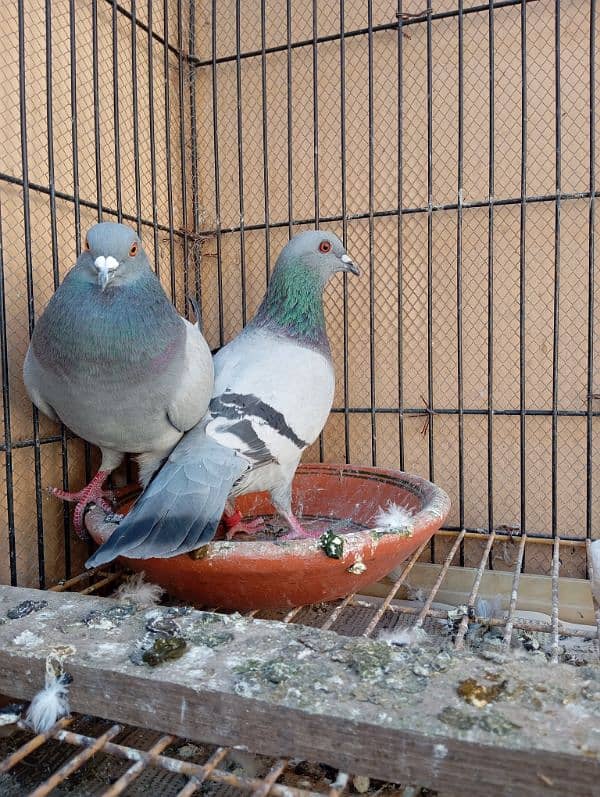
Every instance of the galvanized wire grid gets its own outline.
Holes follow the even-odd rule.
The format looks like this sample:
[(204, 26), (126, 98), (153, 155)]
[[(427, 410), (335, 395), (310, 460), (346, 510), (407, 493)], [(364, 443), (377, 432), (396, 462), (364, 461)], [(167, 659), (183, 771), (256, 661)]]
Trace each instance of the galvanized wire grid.
[[(0, 773), (12, 773), (19, 788), (31, 797), (42, 797), (64, 784), (70, 793), (101, 793), (105, 797), (151, 793), (181, 797), (194, 794), (206, 783), (212, 783), (218, 795), (225, 786), (254, 794), (304, 797), (316, 793), (339, 797), (348, 785), (349, 777), (317, 764), (298, 767), (296, 762), (258, 757), (255, 772), (248, 771), (248, 763), (243, 761), (241, 770), (232, 773), (225, 763), (233, 750), (195, 741), (194, 749), (184, 740), (157, 732), (111, 725), (108, 721), (80, 717), (60, 720), (48, 733), (32, 736), (23, 732), (8, 747), (0, 745), (4, 760), (0, 765)], [(600, 657), (600, 606), (595, 602), (596, 629), (565, 628), (559, 619), (559, 578), (560, 540), (548, 544), (520, 537), (507, 610), (495, 617), (482, 618), (477, 612), (477, 600), (483, 576), (494, 546), (502, 543), (501, 535), (491, 533), (483, 549), (462, 615), (452, 614), (451, 640), (457, 651), (469, 644), (468, 634), (471, 624), (483, 622), (502, 631), (502, 646), (506, 651), (514, 642), (514, 631), (547, 635), (549, 659), (557, 662), (562, 640), (567, 636), (596, 641), (596, 655)], [(425, 545), (415, 552), (392, 583), (384, 599), (375, 602), (355, 593), (335, 604), (302, 607), (286, 612), (268, 614), (270, 619), (277, 617), (283, 622), (303, 623), (350, 636), (376, 637), (381, 631), (404, 628), (422, 629), (431, 634), (451, 633), (442, 623), (448, 620), (448, 612), (433, 606), (467, 532), (453, 536), (451, 547), (432, 586), (413, 607), (394, 600), (411, 578), (411, 572), (424, 551)], [(526, 548), (550, 544), (552, 551), (550, 572), (552, 587), (547, 622), (521, 618), (516, 607), (523, 598), (520, 594), (522, 561)], [(73, 578), (53, 589), (60, 591), (75, 590), (85, 594), (104, 593), (113, 589), (124, 575), (98, 569)], [(386, 793), (386, 784), (371, 783), (377, 794)], [(246, 616), (259, 618), (261, 614), (255, 610)]]
[[(212, 346), (231, 339), (255, 310), (276, 257), (290, 233), (309, 225), (336, 230), (366, 274), (332, 285), (327, 294), (327, 315), (338, 376), (334, 412), (309, 458), (399, 467), (433, 478), (450, 493), (454, 507), (447, 528), (483, 534), (508, 528), (518, 533), (583, 540), (600, 533), (594, 490), (598, 470), (595, 227), (597, 1), (561, 5), (559, 0), (499, 0), (492, 2), (413, 0), (264, 0), (260, 2), (71, 0), (19, 0), (0, 9), (3, 32), (19, 45), (0, 54), (4, 114), (0, 140), (0, 343), (3, 383), (4, 532), (0, 536), (1, 581), (45, 586), (78, 571), (88, 551), (69, 531), (69, 510), (45, 494), (46, 485), (76, 486), (91, 472), (90, 451), (31, 409), (21, 382), (21, 366), (33, 323), (79, 250), (82, 232), (98, 218), (122, 219), (137, 226), (164, 286), (182, 313), (187, 293), (201, 294), (206, 334)], [(543, 571), (544, 567), (526, 548), (523, 569)], [(425, 555), (442, 562), (446, 551), (434, 540)], [(585, 578), (586, 559), (581, 547), (574, 573)], [(469, 560), (464, 534), (457, 552), (461, 565)]]

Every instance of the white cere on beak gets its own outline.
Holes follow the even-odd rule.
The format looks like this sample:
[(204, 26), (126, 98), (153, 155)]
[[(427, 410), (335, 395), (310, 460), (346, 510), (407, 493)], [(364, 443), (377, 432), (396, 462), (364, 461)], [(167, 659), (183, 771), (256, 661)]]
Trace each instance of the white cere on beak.
[(104, 257), (105, 256), (100, 256), (95, 259), (94, 263), (95, 267), (99, 272), (104, 270), (109, 271), (114, 271), (118, 267), (119, 263), (114, 257), (110, 256)]
[(342, 262), (349, 264), (353, 262), (351, 258), (346, 254), (343, 254), (341, 257)]
[(98, 273), (98, 284), (102, 291), (105, 289), (113, 273), (119, 267), (119, 263), (113, 256), (99, 256), (94, 260), (94, 265)]

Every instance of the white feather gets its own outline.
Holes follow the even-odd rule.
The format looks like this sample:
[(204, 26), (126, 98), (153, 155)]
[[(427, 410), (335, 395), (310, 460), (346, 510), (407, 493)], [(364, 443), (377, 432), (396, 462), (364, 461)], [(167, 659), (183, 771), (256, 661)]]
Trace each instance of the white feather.
[(388, 501), (385, 507), (380, 507), (374, 518), (376, 528), (399, 529), (411, 527), (413, 515), (411, 510), (407, 508), (390, 501)]
[(121, 584), (115, 593), (114, 597), (118, 600), (143, 606), (157, 605), (165, 591), (161, 586), (144, 581), (144, 571), (134, 574)]
[(427, 633), (420, 627), (404, 627), (388, 631), (382, 631), (378, 636), (378, 640), (386, 642), (391, 645), (402, 646), (408, 646), (424, 642), (427, 638)]
[(35, 695), (27, 711), (26, 722), (36, 733), (43, 733), (50, 729), (57, 721), (61, 717), (69, 714), (68, 691), (68, 685), (63, 681), (62, 676), (57, 678), (54, 674), (46, 674), (46, 687)]
[(593, 577), (592, 575), (592, 592), (597, 601), (600, 603), (600, 540), (596, 540), (590, 544), (590, 553)]

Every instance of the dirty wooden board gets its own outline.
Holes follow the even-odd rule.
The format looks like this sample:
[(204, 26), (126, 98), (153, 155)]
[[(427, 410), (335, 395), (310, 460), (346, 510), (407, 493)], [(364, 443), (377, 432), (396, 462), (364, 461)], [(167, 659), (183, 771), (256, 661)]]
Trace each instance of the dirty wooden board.
[[(377, 641), (346, 637), (312, 628), (190, 610), (137, 607), (102, 598), (0, 586), (0, 691), (16, 698), (30, 698), (43, 684), (46, 658), (53, 650), (65, 654), (64, 668), (74, 678), (69, 690), (71, 709), (202, 741), (238, 746), (268, 755), (299, 757), (394, 782), (419, 783), (454, 795), (474, 788), (475, 793), (514, 794), (525, 788), (531, 795), (598, 794), (598, 763), (600, 759), (600, 667), (548, 666), (539, 655), (504, 662), (461, 655), (432, 644), (399, 649)], [(141, 640), (147, 646), (169, 633), (187, 641), (182, 657), (151, 667), (141, 661)], [(459, 684), (472, 677), (479, 687), (462, 686), (466, 697), (483, 705), (479, 707), (458, 694)], [(24, 601), (46, 602), (20, 618)]]

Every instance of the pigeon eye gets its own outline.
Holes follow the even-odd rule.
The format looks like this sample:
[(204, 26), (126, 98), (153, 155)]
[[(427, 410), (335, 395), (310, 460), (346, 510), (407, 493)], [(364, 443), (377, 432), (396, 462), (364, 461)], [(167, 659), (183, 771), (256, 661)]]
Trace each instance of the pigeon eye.
[(138, 246), (137, 242), (134, 242), (131, 246), (129, 251), (129, 255), (130, 257), (134, 257), (137, 255), (138, 251)]
[(90, 251), (90, 247), (91, 248), (88, 240), (86, 236), (84, 243), (84, 250), (86, 251)]
[(331, 243), (329, 241), (325, 240), (320, 243), (319, 247), (319, 251), (326, 254), (330, 252), (332, 247)]

